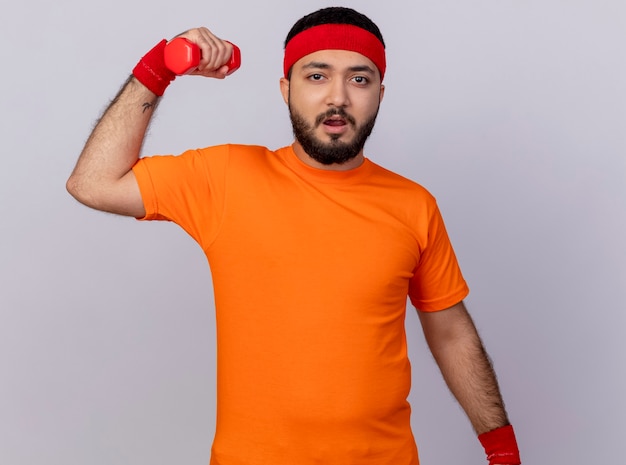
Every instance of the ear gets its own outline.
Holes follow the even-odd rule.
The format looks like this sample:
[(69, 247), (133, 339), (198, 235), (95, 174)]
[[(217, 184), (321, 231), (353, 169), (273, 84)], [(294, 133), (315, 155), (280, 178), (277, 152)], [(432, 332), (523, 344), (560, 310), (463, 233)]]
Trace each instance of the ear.
[(284, 77), (283, 76), (280, 80), (280, 90), (284, 101), (287, 105), (289, 101), (289, 93), (290, 81)]
[(379, 104), (383, 101), (385, 90), (385, 86), (381, 84), (379, 96)]

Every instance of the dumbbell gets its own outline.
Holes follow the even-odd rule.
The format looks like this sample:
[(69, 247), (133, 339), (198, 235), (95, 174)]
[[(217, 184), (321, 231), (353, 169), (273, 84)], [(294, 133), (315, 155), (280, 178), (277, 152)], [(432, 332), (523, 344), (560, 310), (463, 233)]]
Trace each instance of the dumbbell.
[[(166, 46), (164, 52), (165, 66), (177, 75), (183, 75), (192, 72), (199, 64), (201, 57), (201, 51), (198, 45), (182, 37), (178, 37), (169, 42)], [(233, 51), (229, 61), (225, 64), (229, 67), (227, 74), (229, 75), (236, 71), (241, 66), (241, 53), (239, 48), (235, 45), (228, 41), (233, 47)]]

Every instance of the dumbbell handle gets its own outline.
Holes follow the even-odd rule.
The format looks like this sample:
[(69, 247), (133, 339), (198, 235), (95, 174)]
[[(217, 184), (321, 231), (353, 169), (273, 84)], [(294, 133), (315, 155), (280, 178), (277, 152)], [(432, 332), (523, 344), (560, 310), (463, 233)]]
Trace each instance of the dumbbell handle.
[[(178, 75), (188, 74), (198, 67), (201, 57), (201, 51), (198, 45), (182, 37), (178, 37), (169, 42), (166, 46), (164, 52), (164, 58), (166, 67)], [(233, 47), (233, 51), (229, 60), (226, 64), (228, 68), (227, 74), (231, 74), (239, 68), (241, 64), (241, 53), (239, 47), (229, 42)]]

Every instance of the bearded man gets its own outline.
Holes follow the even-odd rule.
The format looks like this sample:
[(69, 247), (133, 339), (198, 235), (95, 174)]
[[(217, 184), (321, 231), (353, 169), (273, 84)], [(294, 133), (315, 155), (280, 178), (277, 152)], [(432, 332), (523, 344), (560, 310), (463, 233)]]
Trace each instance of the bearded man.
[[(425, 336), (447, 383), (468, 416), (492, 464), (520, 464), (515, 437), (506, 414), (493, 369), (463, 301), (468, 292), (434, 197), (418, 184), (373, 163), (363, 153), (384, 95), (385, 45), (378, 27), (367, 17), (351, 9), (334, 7), (319, 10), (298, 20), (287, 36), (280, 89), (290, 114), (296, 141), (280, 149), (229, 144), (187, 151), (178, 156), (140, 157), (140, 150), (156, 105), (174, 76), (164, 62), (165, 39), (145, 55), (93, 131), (66, 186), (75, 199), (93, 208), (146, 220), (165, 220), (177, 223), (200, 244), (208, 259), (213, 277), (217, 327), (217, 422), (210, 463), (214, 465), (418, 465), (419, 459), (410, 424), (409, 394), (411, 377), (404, 326), (407, 296), (418, 311)], [(214, 78), (226, 78), (233, 46), (203, 27), (180, 35), (200, 48), (202, 59), (193, 74)]]

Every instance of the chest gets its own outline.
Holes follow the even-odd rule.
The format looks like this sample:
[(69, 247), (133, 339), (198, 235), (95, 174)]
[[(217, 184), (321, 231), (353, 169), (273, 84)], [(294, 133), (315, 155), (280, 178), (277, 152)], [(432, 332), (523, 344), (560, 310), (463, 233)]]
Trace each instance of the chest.
[(399, 299), (405, 299), (408, 283), (419, 260), (420, 248), (416, 231), (408, 224), (396, 197), (383, 189), (342, 186), (341, 188), (294, 183), (277, 186), (270, 183), (259, 183), (253, 189), (228, 192), (219, 235), (208, 256), (213, 270), (227, 273), (254, 274), (256, 279), (267, 280), (267, 285), (275, 286), (288, 281), (291, 288), (299, 288), (292, 283), (297, 276), (309, 287), (337, 291), (333, 294), (358, 294), (366, 300), (372, 295), (397, 294)]

